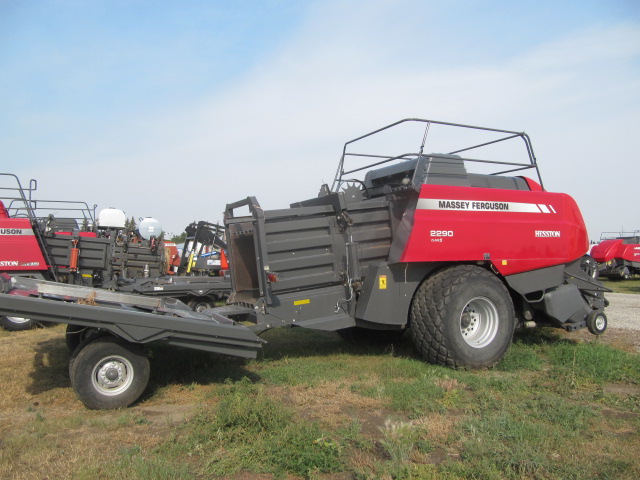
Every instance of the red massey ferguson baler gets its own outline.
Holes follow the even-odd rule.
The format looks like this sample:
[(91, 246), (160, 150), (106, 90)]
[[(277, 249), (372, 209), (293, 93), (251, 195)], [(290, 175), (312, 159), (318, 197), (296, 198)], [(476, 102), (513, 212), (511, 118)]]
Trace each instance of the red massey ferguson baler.
[[(566, 194), (548, 192), (543, 188), (530, 139), (523, 133), (419, 119), (405, 119), (346, 143), (332, 187), (323, 186), (317, 198), (291, 204), (291, 209), (263, 211), (254, 197), (227, 206), (226, 219), (233, 287), (231, 301), (252, 308), (258, 327), (282, 324), (336, 330), (351, 339), (378, 336), (388, 341), (409, 328), (417, 349), (432, 362), (459, 367), (488, 367), (500, 360), (509, 346), (515, 327), (549, 324), (571, 331), (586, 327), (596, 335), (606, 330), (604, 287), (580, 267), (588, 246), (588, 235), (576, 201)], [(373, 148), (387, 147), (387, 137), (400, 128), (398, 138), (407, 139), (412, 127), (423, 139), (417, 153), (385, 154), (368, 152)], [(525, 154), (525, 161), (515, 161), (514, 141)], [(235, 216), (235, 210), (248, 205), (249, 216)], [(538, 180), (513, 174), (529, 170)], [(427, 146), (447, 153), (422, 153)]]
[(594, 246), (591, 251), (591, 255), (599, 265), (599, 275), (605, 277), (623, 279), (628, 279), (635, 275), (640, 275), (640, 231), (635, 231), (630, 234), (618, 233), (620, 234), (608, 233), (603, 233), (601, 239), (600, 243)]

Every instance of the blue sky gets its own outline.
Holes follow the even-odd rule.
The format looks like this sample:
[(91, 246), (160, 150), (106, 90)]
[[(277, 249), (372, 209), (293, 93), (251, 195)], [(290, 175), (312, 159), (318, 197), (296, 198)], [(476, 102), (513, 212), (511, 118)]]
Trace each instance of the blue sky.
[(265, 208), (281, 208), (291, 202), (315, 196), (322, 181), (331, 181), (344, 141), (401, 118), (418, 117), (526, 131), (531, 136), (547, 189), (572, 194), (580, 204), (592, 238), (604, 231), (640, 228), (637, 200), (639, 164), (635, 142), (640, 121), (640, 1), (431, 1), (427, 0), (317, 1), (54, 1), (0, 1), (0, 170), (39, 180), (40, 197), (79, 200), (121, 208), (129, 215), (157, 217), (168, 232), (178, 233), (192, 220), (220, 221), (225, 204), (254, 194)]

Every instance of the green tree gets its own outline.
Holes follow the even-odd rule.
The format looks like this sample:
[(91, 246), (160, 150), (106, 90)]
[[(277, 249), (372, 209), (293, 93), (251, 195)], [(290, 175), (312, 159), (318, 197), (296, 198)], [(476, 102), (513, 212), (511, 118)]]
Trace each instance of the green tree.
[(133, 233), (135, 232), (137, 228), (137, 224), (133, 216), (132, 216), (130, 220), (125, 220), (125, 225), (124, 227), (125, 233)]
[(177, 235), (173, 235), (170, 240), (171, 242), (176, 243), (178, 244), (183, 243), (186, 241), (186, 232), (182, 232), (181, 234)]

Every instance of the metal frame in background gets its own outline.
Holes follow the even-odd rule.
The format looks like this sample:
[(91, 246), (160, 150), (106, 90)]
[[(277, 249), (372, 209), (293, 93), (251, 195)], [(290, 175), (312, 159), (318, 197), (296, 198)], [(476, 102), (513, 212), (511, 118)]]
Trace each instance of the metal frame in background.
[(28, 218), (33, 222), (42, 219), (46, 219), (50, 214), (62, 212), (65, 218), (71, 218), (77, 221), (81, 224), (85, 221), (92, 226), (95, 226), (97, 203), (90, 207), (86, 202), (80, 201), (52, 200), (37, 199), (33, 198), (33, 194), (37, 189), (37, 180), (33, 179), (29, 180), (29, 187), (25, 188), (16, 175), (8, 173), (0, 173), (0, 177), (5, 177), (12, 178), (15, 182), (15, 186), (0, 186), (0, 199), (5, 203), (5, 207), (10, 217), (15, 218)]

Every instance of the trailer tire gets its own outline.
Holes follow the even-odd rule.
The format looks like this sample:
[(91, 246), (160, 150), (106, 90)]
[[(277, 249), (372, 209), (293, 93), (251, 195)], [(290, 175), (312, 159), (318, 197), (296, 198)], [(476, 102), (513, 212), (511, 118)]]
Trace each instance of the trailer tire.
[(0, 324), (5, 330), (14, 332), (19, 331), (32, 330), (38, 323), (30, 319), (21, 317), (5, 316), (0, 316)]
[(215, 301), (208, 297), (196, 297), (189, 301), (188, 305), (192, 310), (196, 312), (201, 313), (215, 306)]
[(607, 318), (604, 312), (597, 310), (595, 310), (588, 315), (586, 320), (588, 331), (594, 335), (600, 335), (604, 333), (607, 328), (608, 323)]
[(495, 275), (481, 267), (462, 265), (445, 269), (428, 278), (419, 286), (412, 302), (410, 313), (410, 329), (413, 342), (420, 354), (431, 363), (458, 368), (482, 369), (492, 367), (501, 360), (510, 346), (515, 328), (515, 315), (512, 301), (508, 291), (504, 285)]
[(78, 348), (69, 365), (69, 372), (73, 388), (77, 396), (88, 409), (115, 409), (128, 406), (135, 402), (143, 393), (148, 383), (150, 375), (150, 366), (148, 358), (141, 346), (115, 337), (106, 336), (90, 340)]

